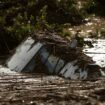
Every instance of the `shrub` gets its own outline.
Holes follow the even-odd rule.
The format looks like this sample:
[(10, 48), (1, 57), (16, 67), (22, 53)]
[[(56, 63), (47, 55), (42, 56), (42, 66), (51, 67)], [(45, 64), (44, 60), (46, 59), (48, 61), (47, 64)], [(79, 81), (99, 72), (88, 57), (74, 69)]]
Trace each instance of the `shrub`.
[(39, 30), (49, 29), (50, 26), (49, 25), (46, 19), (47, 17), (47, 5), (46, 5), (40, 10), (39, 15), (38, 17), (37, 15), (37, 19), (36, 22), (37, 20), (35, 27), (38, 31)]
[(95, 12), (96, 1), (95, 3), (94, 0), (88, 0), (87, 3), (84, 4), (83, 8), (85, 11), (86, 12), (90, 14)]
[(24, 16), (20, 15), (22, 14), (18, 14), (18, 15), (14, 20), (14, 24), (11, 26), (7, 27), (7, 31), (10, 35), (11, 33), (11, 37), (19, 42), (20, 41), (26, 37), (29, 33), (33, 33), (34, 32), (34, 28), (35, 28), (32, 24), (31, 26), (31, 22), (35, 19), (34, 18), (33, 16), (30, 16), (30, 19), (28, 19), (27, 14), (25, 11)]
[(86, 4), (85, 4), (83, 9), (88, 13), (90, 14), (91, 13), (96, 13), (94, 14), (105, 16), (105, 0), (88, 0)]

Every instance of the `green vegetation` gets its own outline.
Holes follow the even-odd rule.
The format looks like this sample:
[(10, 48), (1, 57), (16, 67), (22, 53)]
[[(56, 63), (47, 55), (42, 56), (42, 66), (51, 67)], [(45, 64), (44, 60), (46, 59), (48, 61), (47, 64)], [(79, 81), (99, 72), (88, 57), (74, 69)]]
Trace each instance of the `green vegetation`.
[[(63, 24), (68, 24), (68, 22), (71, 26), (74, 25), (78, 25), (83, 23), (85, 21), (83, 21), (86, 16), (86, 14), (95, 13), (103, 15), (105, 15), (105, 9), (102, 8), (104, 8), (105, 1), (103, 0), (87, 0), (87, 1), (82, 8), (79, 8), (78, 5), (78, 0), (1, 0), (0, 3), (0, 32), (1, 36), (0, 37), (3, 35), (7, 41), (7, 43), (11, 49), (14, 47), (21, 41), (30, 34), (33, 34), (35, 31), (40, 30), (56, 31), (61, 33), (63, 37), (64, 36), (71, 36), (71, 33), (64, 29), (65, 25)], [(2, 39), (1, 37), (1, 41), (0, 44), (3, 44)]]

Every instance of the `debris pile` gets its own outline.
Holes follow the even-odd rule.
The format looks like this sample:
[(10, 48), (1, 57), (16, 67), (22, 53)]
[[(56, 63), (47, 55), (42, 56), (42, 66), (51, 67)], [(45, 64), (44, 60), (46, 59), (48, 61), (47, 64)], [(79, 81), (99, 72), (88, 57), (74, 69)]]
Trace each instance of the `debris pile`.
[[(101, 74), (100, 69), (102, 68), (95, 64), (95, 63), (90, 57), (83, 53), (82, 49), (77, 47), (73, 48), (70, 47), (70, 41), (69, 41), (66, 39), (59, 36), (55, 33), (41, 32), (39, 32), (34, 35), (28, 38), (20, 44), (20, 45), (16, 50), (15, 54), (8, 60), (7, 65), (10, 69), (19, 72), (36, 72), (40, 73), (41, 72), (49, 74), (58, 75), (66, 78), (73, 79), (86, 79), (91, 77), (91, 78), (95, 77), (94, 78), (100, 77)], [(97, 75), (94, 76), (95, 72)]]

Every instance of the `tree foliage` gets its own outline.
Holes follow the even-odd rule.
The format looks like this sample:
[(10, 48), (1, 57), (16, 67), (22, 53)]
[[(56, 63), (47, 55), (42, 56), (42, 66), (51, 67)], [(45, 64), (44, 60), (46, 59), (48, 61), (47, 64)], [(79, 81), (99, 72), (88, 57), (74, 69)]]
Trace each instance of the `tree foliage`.
[[(53, 28), (62, 24), (69, 23), (72, 25), (77, 25), (83, 22), (84, 16), (84, 15), (78, 7), (77, 5), (77, 1), (75, 0), (1, 0), (0, 3), (0, 33), (4, 35), (8, 41), (9, 44), (12, 45), (12, 43), (16, 43), (16, 44), (26, 37), (28, 34), (33, 33), (38, 29), (42, 30), (47, 29), (55, 29), (57, 28)], [(98, 7), (99, 5), (101, 8), (102, 4), (104, 7), (104, 0), (99, 0), (101, 1), (95, 0), (91, 0), (89, 1), (88, 10), (89, 10), (93, 12), (94, 8)]]
[(84, 9), (85, 9), (87, 13), (95, 13), (96, 15), (105, 16), (105, 0), (88, 0), (88, 1), (84, 7)]
[[(43, 24), (44, 21), (45, 26), (49, 24), (54, 24), (56, 23), (61, 24), (70, 22), (72, 24), (77, 24), (81, 23), (83, 18), (81, 14), (77, 8), (76, 9), (76, 4), (75, 0), (1, 0), (0, 5), (0, 23), (0, 27), (2, 27), (5, 31), (13, 36), (13, 34), (17, 36), (19, 33), (19, 37), (20, 36), (29, 32), (28, 30), (32, 31), (33, 33), (33, 28), (35, 28), (35, 24), (39, 25), (38, 24), (39, 20)], [(30, 28), (29, 25), (29, 20), (30, 22)], [(46, 9), (45, 11), (44, 8)], [(40, 24), (42, 27), (41, 23)], [(46, 8), (44, 7), (48, 7)]]

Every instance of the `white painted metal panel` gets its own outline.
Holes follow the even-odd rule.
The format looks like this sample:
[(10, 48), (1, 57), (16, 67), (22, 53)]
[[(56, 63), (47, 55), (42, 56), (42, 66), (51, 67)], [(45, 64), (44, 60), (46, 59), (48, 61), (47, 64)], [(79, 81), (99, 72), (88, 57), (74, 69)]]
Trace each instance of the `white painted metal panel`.
[(75, 74), (75, 70), (79, 69), (78, 68), (78, 66), (72, 66), (74, 65), (68, 66), (70, 65), (67, 66), (64, 68), (68, 70), (64, 73), (64, 77), (66, 78), (77, 79), (78, 77), (76, 72)]
[(71, 62), (70, 62), (66, 64), (62, 70), (61, 69), (60, 75), (62, 75), (69, 69), (67, 68), (71, 68), (71, 66), (72, 66), (78, 61), (76, 60)]
[(57, 62), (59, 59), (59, 58), (52, 55), (48, 58), (48, 59), (46, 63), (45, 64), (47, 67), (49, 71), (49, 73), (53, 73), (57, 64)]
[(49, 52), (47, 52), (47, 50), (43, 47), (40, 51), (39, 53), (41, 58), (41, 60), (44, 64), (46, 62), (49, 56)]
[[(68, 63), (67, 63), (61, 71), (60, 74), (61, 75), (66, 78), (75, 79), (86, 79), (88, 74), (88, 70), (81, 70), (83, 69), (78, 67), (80, 66), (74, 64), (78, 61), (76, 60)], [(79, 70), (78, 71), (78, 72), (75, 71)], [(74, 67), (74, 65), (75, 65), (75, 66)]]
[(88, 70), (85, 70), (79, 69), (80, 75), (80, 79), (86, 79), (88, 76)]
[(11, 70), (14, 70), (19, 72), (23, 70), (21, 69), (25, 69), (24, 68), (30, 61), (40, 49), (43, 45), (40, 43), (36, 43), (35, 45), (35, 40), (34, 40), (30, 37), (25, 41), (17, 48), (16, 52), (8, 62), (7, 65)]
[(76, 48), (77, 47), (77, 43), (78, 43), (76, 39), (72, 39), (71, 43), (70, 44), (71, 49), (72, 48)]
[(41, 62), (42, 60), (43, 64), (44, 62), (50, 72), (52, 73), (53, 71), (57, 74), (62, 67), (63, 67), (64, 63), (64, 61), (63, 60), (58, 58), (51, 55), (49, 55), (51, 54), (47, 51), (48, 50), (43, 47), (40, 51), (40, 53), (39, 53), (41, 58)]
[(55, 72), (56, 74), (60, 72), (58, 71), (63, 67), (65, 63), (64, 60), (60, 59), (55, 69)]

